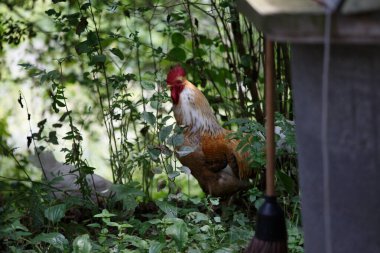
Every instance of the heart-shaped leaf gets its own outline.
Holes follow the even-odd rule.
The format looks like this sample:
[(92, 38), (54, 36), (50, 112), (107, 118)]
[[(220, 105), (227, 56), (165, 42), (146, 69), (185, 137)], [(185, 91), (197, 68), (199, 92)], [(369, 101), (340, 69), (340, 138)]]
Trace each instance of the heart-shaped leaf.
[(176, 62), (184, 62), (186, 59), (186, 53), (184, 49), (178, 47), (174, 47), (168, 52), (167, 56), (169, 60)]
[(54, 247), (63, 251), (67, 246), (68, 245), (68, 241), (62, 234), (58, 233), (41, 233), (32, 239), (31, 242), (34, 244), (38, 244), (41, 242), (45, 242), (52, 245)]
[(47, 219), (54, 223), (56, 223), (60, 221), (64, 216), (66, 211), (66, 205), (64, 204), (57, 204), (59, 205), (52, 206), (45, 209), (44, 214)]

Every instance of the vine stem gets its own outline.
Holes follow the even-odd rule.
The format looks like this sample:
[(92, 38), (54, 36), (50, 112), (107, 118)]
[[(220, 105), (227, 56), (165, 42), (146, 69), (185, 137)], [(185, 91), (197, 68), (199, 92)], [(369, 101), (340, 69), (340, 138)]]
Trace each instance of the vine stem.
[[(33, 136), (32, 128), (31, 123), (31, 115), (29, 111), (28, 104), (24, 95), (21, 91), (19, 91), (20, 97), (24, 100), (27, 113), (28, 124), (29, 126), (30, 137), (32, 141), (35, 151), (37, 155), (38, 160), (40, 164), (45, 178), (46, 178), (46, 174), (42, 166), (42, 163), (39, 156), (37, 151), (37, 147), (34, 139)], [(31, 178), (24, 167), (25, 166), (22, 166), (14, 155), (13, 152), (10, 152), (12, 158), (16, 163), (23, 171), (26, 176), (27, 176), (30, 181), (31, 179)], [(5, 149), (5, 147), (0, 143), (3, 149)]]
[[(105, 79), (106, 92), (107, 96), (108, 110), (110, 117), (109, 121), (110, 129), (110, 135), (112, 139), (110, 148), (111, 154), (110, 160), (117, 160), (118, 167), (112, 169), (116, 170), (116, 179), (114, 176), (114, 182), (119, 183), (121, 183), (121, 172), (119, 156), (118, 147), (115, 134), (115, 128), (113, 120), (114, 116), (111, 99), (110, 90), (107, 73), (106, 68), (104, 63), (101, 64), (102, 73)], [(91, 2), (91, 0), (88, 0), (90, 9), (91, 17), (94, 24), (99, 47), (100, 55), (103, 55), (103, 48), (100, 39), (99, 31), (97, 23), (95, 19)], [(113, 141), (116, 155), (113, 152), (112, 141)], [(105, 116), (104, 113), (103, 116)]]
[[(88, 183), (86, 179), (87, 174), (83, 173), (82, 168), (81, 153), (80, 138), (77, 145), (76, 140), (76, 134), (80, 133), (76, 133), (72, 118), (69, 112), (71, 112), (70, 111), (67, 104), (66, 98), (63, 91), (63, 99), (65, 107), (66, 113), (68, 113), (69, 123), (71, 131), (73, 135), (72, 141), (73, 140), (72, 158), (74, 163), (75, 169), (79, 174), (79, 183), (81, 187), (80, 188), (82, 195), (83, 198), (88, 198), (91, 193)], [(64, 86), (63, 85), (63, 74), (62, 61), (59, 61), (60, 73), (60, 85)], [(97, 194), (95, 185), (94, 184), (95, 193), (98, 205), (100, 204), (100, 202)], [(92, 179), (93, 179), (93, 176), (91, 175)], [(91, 181), (94, 183), (94, 180)]]

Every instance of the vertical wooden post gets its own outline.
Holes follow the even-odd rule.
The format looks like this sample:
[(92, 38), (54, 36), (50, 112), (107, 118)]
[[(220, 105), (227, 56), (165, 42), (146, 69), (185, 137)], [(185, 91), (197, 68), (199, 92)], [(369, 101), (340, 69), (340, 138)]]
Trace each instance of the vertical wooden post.
[(274, 100), (275, 96), (274, 87), (274, 46), (272, 41), (267, 38), (265, 40), (265, 96), (266, 126), (266, 162), (267, 166), (266, 171), (266, 196), (275, 196), (274, 176), (275, 170), (275, 154), (274, 131)]

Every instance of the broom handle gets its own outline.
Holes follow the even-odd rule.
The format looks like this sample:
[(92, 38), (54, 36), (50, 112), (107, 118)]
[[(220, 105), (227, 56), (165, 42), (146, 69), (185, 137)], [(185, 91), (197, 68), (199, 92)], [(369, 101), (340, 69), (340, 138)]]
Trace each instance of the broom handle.
[(274, 49), (273, 42), (267, 38), (265, 40), (265, 94), (266, 126), (265, 125), (266, 133), (266, 165), (267, 163), (266, 172), (266, 196), (275, 196), (274, 176), (275, 168), (275, 154), (274, 131), (274, 89), (275, 91), (274, 82)]

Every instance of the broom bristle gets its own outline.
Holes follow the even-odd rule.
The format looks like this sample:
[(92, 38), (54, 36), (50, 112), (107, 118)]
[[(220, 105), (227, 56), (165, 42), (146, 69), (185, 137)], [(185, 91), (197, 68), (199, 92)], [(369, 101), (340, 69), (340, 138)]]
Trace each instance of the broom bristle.
[(276, 242), (270, 241), (265, 241), (258, 239), (255, 237), (253, 237), (250, 243), (245, 252), (246, 253), (286, 253), (288, 252), (287, 241), (274, 241)]
[(260, 208), (258, 212), (256, 232), (255, 236), (251, 241), (245, 252), (246, 253), (288, 253), (287, 240), (287, 234), (285, 222), (284, 214), (281, 208), (276, 201), (276, 197), (272, 196), (266, 196), (263, 204)]

